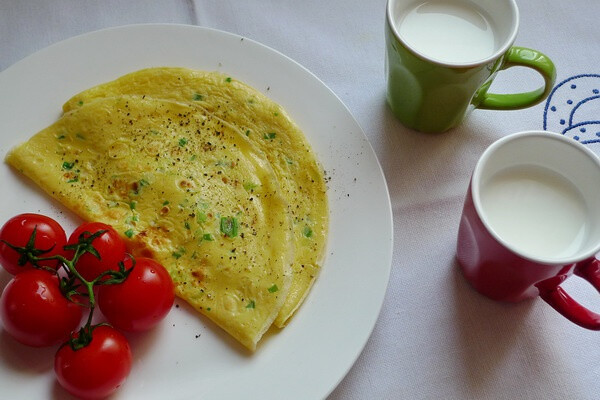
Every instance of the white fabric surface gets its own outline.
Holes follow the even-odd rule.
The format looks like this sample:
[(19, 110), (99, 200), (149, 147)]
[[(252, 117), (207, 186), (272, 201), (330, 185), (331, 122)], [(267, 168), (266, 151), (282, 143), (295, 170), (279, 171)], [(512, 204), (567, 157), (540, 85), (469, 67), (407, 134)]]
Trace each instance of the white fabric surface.
[[(280, 51), (309, 69), (338, 95), (359, 122), (373, 146), (386, 175), (393, 207), (395, 244), (389, 288), (374, 332), (353, 368), (331, 395), (329, 399), (597, 399), (600, 395), (600, 334), (573, 325), (539, 299), (515, 305), (494, 303), (474, 292), (460, 275), (454, 257), (457, 228), (470, 173), (479, 155), (490, 143), (508, 133), (543, 128), (544, 103), (526, 110), (505, 112), (476, 110), (458, 129), (434, 136), (407, 130), (396, 121), (385, 103), (384, 34), (385, 0), (305, 0), (219, 0), (103, 0), (0, 0), (0, 72), (26, 56), (51, 44), (82, 33), (106, 27), (143, 22), (174, 22), (212, 27), (248, 37)], [(597, 26), (600, 14), (600, 3), (596, 0), (547, 1), (541, 0), (518, 0), (522, 20), (516, 44), (543, 51), (557, 64), (558, 82), (575, 75), (600, 73)], [(500, 74), (492, 90), (508, 92), (536, 88), (542, 81), (532, 72), (517, 68)], [(563, 286), (583, 303), (600, 311), (599, 294), (579, 278), (572, 278)], [(600, 120), (600, 109), (590, 102), (588, 120)], [(583, 89), (591, 91), (598, 87), (593, 77), (584, 82)], [(553, 119), (547, 128), (557, 130), (565, 127)], [(594, 136), (593, 126), (585, 134)]]

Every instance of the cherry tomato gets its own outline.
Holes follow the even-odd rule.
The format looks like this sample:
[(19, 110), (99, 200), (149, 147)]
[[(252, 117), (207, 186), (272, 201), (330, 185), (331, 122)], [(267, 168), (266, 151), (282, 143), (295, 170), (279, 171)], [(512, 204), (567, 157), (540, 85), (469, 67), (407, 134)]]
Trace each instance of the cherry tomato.
[[(15, 246), (22, 247), (26, 246), (35, 228), (36, 232), (34, 247), (39, 250), (52, 250), (43, 254), (38, 254), (39, 257), (46, 257), (64, 253), (63, 248), (67, 241), (65, 232), (61, 226), (53, 219), (43, 215), (27, 213), (18, 215), (10, 219), (4, 224), (0, 230), (0, 264), (10, 273), (14, 275), (25, 270), (33, 268), (32, 264), (28, 262), (22, 266), (18, 264), (22, 255), (6, 244), (5, 241)], [(40, 265), (56, 269), (60, 263), (56, 260), (47, 260), (37, 263)]]
[(64, 345), (56, 352), (54, 367), (57, 379), (61, 386), (73, 395), (86, 399), (98, 399), (108, 396), (119, 388), (126, 380), (130, 372), (132, 364), (132, 353), (127, 339), (118, 331), (110, 326), (100, 325), (92, 329), (92, 340), (88, 345), (77, 350), (73, 350), (69, 344)]
[(68, 300), (60, 290), (57, 276), (45, 270), (31, 269), (17, 274), (6, 286), (0, 299), (0, 315), (5, 331), (18, 341), (24, 344), (37, 347), (56, 345), (65, 341), (72, 331), (76, 330), (82, 318), (82, 307)]
[[(107, 231), (92, 241), (92, 245), (96, 250), (100, 256), (100, 260), (91, 253), (86, 253), (81, 256), (75, 266), (77, 270), (87, 281), (91, 281), (98, 277), (102, 272), (109, 270), (119, 270), (118, 263), (124, 259), (126, 255), (126, 246), (123, 240), (115, 230), (109, 225), (97, 222), (91, 222), (89, 223), (84, 223), (75, 229), (68, 239), (68, 245), (78, 243), (79, 236), (83, 234), (85, 238), (87, 238), (98, 231), (105, 230)], [(69, 254), (69, 258), (72, 258), (72, 250)]]
[[(168, 313), (174, 302), (174, 287), (171, 277), (163, 266), (150, 258), (136, 258), (134, 268), (123, 283), (111, 285), (101, 285), (98, 290), (98, 306), (108, 321), (115, 327), (124, 331), (137, 332), (149, 330), (161, 321)], [(132, 263), (129, 257), (125, 262), (126, 268), (130, 268)]]

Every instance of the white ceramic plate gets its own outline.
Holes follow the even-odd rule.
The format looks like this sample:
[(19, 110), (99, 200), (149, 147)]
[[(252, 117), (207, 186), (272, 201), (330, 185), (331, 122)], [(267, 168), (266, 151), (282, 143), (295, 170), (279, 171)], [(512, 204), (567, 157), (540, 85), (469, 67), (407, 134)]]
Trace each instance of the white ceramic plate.
[[(152, 332), (131, 337), (135, 364), (128, 381), (114, 397), (120, 399), (314, 399), (326, 397), (346, 374), (362, 350), (374, 326), (382, 304), (389, 276), (393, 239), (391, 207), (385, 180), (375, 155), (363, 132), (342, 102), (320, 81), (303, 67), (279, 53), (249, 39), (216, 30), (184, 25), (134, 25), (93, 32), (55, 44), (17, 63), (0, 74), (0, 156), (58, 118), (63, 102), (79, 91), (141, 68), (155, 66), (179, 66), (224, 72), (255, 87), (283, 106), (304, 131), (327, 172), (331, 215), (330, 235), (324, 268), (304, 305), (284, 330), (264, 338), (255, 354), (249, 354), (205, 318), (196, 314), (180, 301), (160, 327)], [(31, 349), (14, 342), (0, 327), (0, 388), (5, 398), (70, 398), (55, 382), (52, 368), (54, 349)], [(20, 212), (42, 212), (63, 222), (68, 232), (79, 222), (69, 212), (2, 163), (0, 167), (0, 223)], [(8, 275), (3, 270), (0, 274), (0, 286), (8, 281)]]

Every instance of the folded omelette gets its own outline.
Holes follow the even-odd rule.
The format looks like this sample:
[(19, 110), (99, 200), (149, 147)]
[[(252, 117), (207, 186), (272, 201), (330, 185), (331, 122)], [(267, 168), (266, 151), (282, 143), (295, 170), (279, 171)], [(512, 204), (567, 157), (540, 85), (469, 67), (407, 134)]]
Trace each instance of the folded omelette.
[(168, 269), (175, 282), (177, 294), (250, 349), (254, 349), (259, 339), (272, 323), (285, 301), (291, 282), (291, 265), (293, 253), (290, 218), (272, 169), (264, 157), (247, 138), (222, 120), (186, 105), (164, 100), (135, 98), (122, 96), (99, 99), (65, 114), (61, 119), (9, 153), (6, 161), (84, 219), (108, 223), (126, 237), (134, 254), (153, 257)]
[(126, 239), (134, 254), (152, 257), (167, 267), (176, 285), (176, 293), (252, 351), (271, 324), (282, 328), (304, 300), (320, 269), (327, 235), (328, 213), (325, 180), (315, 156), (302, 133), (281, 107), (254, 89), (225, 75), (179, 68), (152, 68), (133, 73), (77, 94), (63, 106), (64, 114), (58, 121), (9, 153), (5, 160), (85, 220), (100, 221), (113, 225)]
[(283, 327), (305, 298), (319, 272), (323, 260), (328, 226), (328, 207), (325, 183), (322, 170), (310, 145), (301, 131), (281, 106), (253, 88), (224, 74), (180, 68), (163, 68), (144, 69), (123, 76), (116, 80), (91, 88), (76, 95), (64, 104), (63, 109), (66, 113), (96, 98), (126, 94), (177, 100), (209, 112), (229, 122), (240, 130), (263, 152), (273, 168), (278, 182), (282, 189), (282, 194), (289, 205), (289, 212), (293, 219), (295, 258), (292, 266), (293, 274), (292, 286), (285, 303), (274, 322), (276, 326)]

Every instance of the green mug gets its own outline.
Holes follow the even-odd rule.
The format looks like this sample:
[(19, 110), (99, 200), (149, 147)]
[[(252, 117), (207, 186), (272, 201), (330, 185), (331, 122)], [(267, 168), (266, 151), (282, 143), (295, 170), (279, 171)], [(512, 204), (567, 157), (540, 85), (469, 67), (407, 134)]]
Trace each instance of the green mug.
[[(386, 54), (387, 100), (393, 112), (405, 126), (423, 132), (443, 132), (455, 127), (474, 109), (514, 110), (532, 106), (544, 100), (552, 90), (556, 75), (554, 64), (547, 56), (538, 51), (513, 45), (518, 30), (519, 14), (515, 0), (388, 0), (386, 16)], [(544, 86), (529, 92), (510, 94), (487, 93), (497, 72), (514, 66), (520, 66), (535, 69), (544, 79)]]

